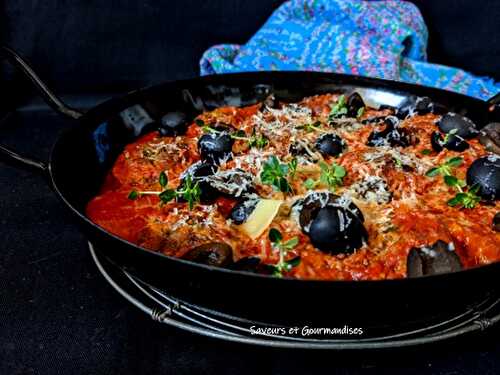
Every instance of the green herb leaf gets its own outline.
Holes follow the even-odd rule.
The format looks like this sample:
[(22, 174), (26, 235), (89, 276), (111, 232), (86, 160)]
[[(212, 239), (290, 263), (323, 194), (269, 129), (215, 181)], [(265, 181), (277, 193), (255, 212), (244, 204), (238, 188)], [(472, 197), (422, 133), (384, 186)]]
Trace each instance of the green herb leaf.
[(165, 172), (163, 171), (162, 171), (159, 176), (159, 183), (162, 188), (166, 187), (168, 184), (168, 178)]
[(450, 167), (457, 167), (461, 165), (463, 161), (463, 158), (461, 157), (454, 157), (449, 159), (448, 159), (445, 164)]
[(297, 169), (298, 163), (296, 158), (293, 158), (288, 164), (289, 171), (291, 179), (292, 178), (294, 178), (297, 171)]
[(456, 197), (451, 198), (447, 203), (448, 205), (453, 207), (458, 205), (462, 203), (464, 196), (465, 198), (465, 193), (459, 193), (454, 196)]
[(290, 269), (299, 265), (301, 261), (301, 257), (300, 256), (296, 256), (298, 257), (293, 258), (290, 260), (286, 262)]
[(167, 189), (165, 190), (159, 194), (159, 197), (162, 203), (167, 203), (176, 198), (177, 194), (177, 192), (173, 189)]
[(195, 119), (195, 124), (201, 127), (203, 127), (205, 124), (203, 120), (199, 119)]
[(290, 250), (294, 248), (298, 245), (299, 241), (298, 237), (293, 237), (282, 244), (281, 246), (287, 250)]
[(304, 186), (309, 190), (314, 189), (318, 184), (319, 183), (311, 178), (309, 178), (304, 182)]
[(441, 171), (439, 167), (435, 167), (430, 169), (424, 174), (429, 177), (434, 177), (440, 174), (440, 170)]
[(454, 176), (449, 175), (445, 175), (444, 178), (445, 183), (449, 186), (453, 186), (452, 187), (460, 185), (458, 183), (458, 179)]
[(325, 185), (331, 190), (333, 190), (339, 186), (343, 185), (343, 179), (346, 175), (346, 171), (344, 167), (341, 166), (334, 163), (330, 166), (324, 162), (319, 163), (321, 171), (320, 178), (320, 182)]
[(331, 107), (331, 109), (329, 115), (329, 120), (340, 117), (347, 114), (348, 110), (346, 104), (346, 100), (345, 95), (340, 95), (336, 103), (334, 103)]
[(282, 240), (282, 235), (279, 230), (275, 229), (276, 228), (271, 228), (269, 232), (269, 240), (274, 244), (279, 244)]
[(128, 199), (132, 200), (136, 200), (139, 196), (139, 194), (136, 190), (132, 190), (128, 195)]
[(357, 112), (356, 118), (358, 118), (362, 117), (365, 111), (365, 107), (360, 107)]
[(281, 163), (276, 156), (272, 155), (263, 165), (262, 170), (260, 174), (260, 178), (263, 184), (272, 185), (276, 190), (287, 193), (292, 191), (291, 187), (287, 179), (288, 174), (290, 169), (289, 165)]

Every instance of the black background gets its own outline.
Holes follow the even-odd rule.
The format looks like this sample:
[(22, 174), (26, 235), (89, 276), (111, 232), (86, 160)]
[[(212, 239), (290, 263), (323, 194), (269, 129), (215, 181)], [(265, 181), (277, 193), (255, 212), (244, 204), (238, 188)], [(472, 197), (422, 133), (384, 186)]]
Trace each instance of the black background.
[[(443, 345), (407, 350), (370, 353), (301, 352), (258, 348), (221, 342), (196, 336), (154, 323), (146, 316), (123, 300), (99, 275), (86, 248), (85, 239), (73, 227), (69, 216), (44, 182), (41, 176), (0, 164), (0, 374), (145, 374), (161, 372), (169, 374), (198, 373), (308, 373), (317, 371), (341, 374), (353, 373), (458, 374), (496, 374), (500, 372), (499, 327), (486, 333)], [(119, 93), (158, 81), (190, 77), (198, 74), (198, 60), (204, 50), (214, 43), (243, 43), (268, 16), (280, 1), (97, 1), (36, 1), (1, 1), (2, 39), (27, 57), (44, 78), (60, 93), (73, 94), (66, 100), (79, 107), (95, 104), (112, 93)], [(478, 73), (499, 77), (500, 57), (499, 29), (500, 3), (493, 1), (418, 1), (431, 31), (430, 60), (462, 67)], [(44, 109), (39, 102), (30, 98), (32, 92), (14, 75), (14, 81), (3, 82), (1, 90), (12, 90), (4, 98), (24, 100), (18, 112), (7, 116), (1, 127), (1, 141), (29, 154), (46, 161), (50, 146), (59, 132), (72, 123)]]

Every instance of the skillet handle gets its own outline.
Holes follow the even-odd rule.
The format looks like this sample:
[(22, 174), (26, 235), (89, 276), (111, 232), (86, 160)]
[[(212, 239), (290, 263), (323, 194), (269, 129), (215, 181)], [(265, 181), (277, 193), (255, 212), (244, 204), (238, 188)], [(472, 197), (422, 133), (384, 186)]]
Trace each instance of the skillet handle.
[[(1, 57), (6, 60), (29, 79), (33, 84), (46, 103), (57, 112), (72, 119), (77, 119), (81, 117), (82, 113), (64, 104), (41, 80), (26, 61), (22, 59), (19, 55), (7, 46), (1, 46), (0, 51)], [(5, 157), (8, 162), (13, 162), (29, 168), (34, 168), (43, 172), (47, 171), (47, 166), (43, 162), (27, 157), (23, 156), (12, 150), (0, 144), (0, 154)]]

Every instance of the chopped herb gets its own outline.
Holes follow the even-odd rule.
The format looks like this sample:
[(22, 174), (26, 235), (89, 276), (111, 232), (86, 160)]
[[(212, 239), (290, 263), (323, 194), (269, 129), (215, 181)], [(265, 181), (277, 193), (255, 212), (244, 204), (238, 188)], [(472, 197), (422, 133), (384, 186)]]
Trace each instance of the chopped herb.
[(459, 206), (470, 209), (476, 207), (474, 206), (482, 200), (477, 194), (479, 187), (475, 186), (468, 188), (466, 182), (452, 175), (452, 168), (455, 168), (459, 166), (463, 163), (463, 158), (459, 157), (454, 157), (447, 160), (444, 164), (430, 169), (426, 172), (426, 176), (430, 177), (434, 177), (438, 175), (442, 175), (445, 183), (447, 185), (454, 188), (457, 192), (455, 196), (448, 200), (447, 204), (452, 207)]
[(321, 130), (321, 122), (317, 121), (315, 122), (297, 126), (296, 129), (300, 130), (304, 130), (309, 133), (310, 132), (317, 131)]
[(320, 182), (313, 180), (315, 179), (309, 178), (304, 182), (304, 187), (305, 185), (306, 189), (311, 190), (315, 188), (319, 183)]
[(261, 135), (257, 135), (254, 128), (252, 132), (252, 133), (251, 137), (246, 139), (250, 148), (254, 147), (258, 149), (261, 149), (268, 145), (269, 141), (265, 136)]
[(276, 190), (286, 193), (293, 191), (291, 187), (288, 180), (288, 175), (290, 172), (290, 165), (288, 164), (280, 163), (279, 159), (273, 155), (263, 164), (262, 170), (260, 174), (260, 178), (263, 184), (269, 185), (273, 186)]
[(423, 149), (421, 152), (422, 155), (429, 155), (433, 152), (429, 149)]
[(328, 119), (331, 121), (336, 118), (342, 117), (342, 116), (346, 115), (348, 111), (346, 99), (345, 95), (340, 95), (336, 103), (334, 103), (331, 107), (331, 108)]
[(393, 161), (394, 161), (396, 167), (400, 169), (404, 168), (403, 167), (402, 161), (399, 158), (393, 157)]
[(362, 117), (365, 112), (365, 107), (360, 107), (357, 112), (356, 118), (358, 118)]
[(346, 172), (345, 168), (335, 163), (334, 162), (331, 166), (324, 162), (320, 162), (321, 173), (320, 176), (320, 182), (325, 185), (331, 190), (333, 191), (339, 186), (343, 185), (343, 179), (346, 175)]
[(284, 272), (289, 272), (293, 268), (300, 264), (300, 256), (291, 259), (285, 262), (285, 258), (287, 253), (298, 245), (299, 241), (298, 237), (294, 237), (282, 243), (283, 238), (282, 234), (276, 228), (271, 228), (269, 232), (269, 239), (271, 243), (273, 248), (279, 250), (279, 259), (277, 264), (271, 266), (273, 270), (273, 275), (278, 277), (282, 277)]

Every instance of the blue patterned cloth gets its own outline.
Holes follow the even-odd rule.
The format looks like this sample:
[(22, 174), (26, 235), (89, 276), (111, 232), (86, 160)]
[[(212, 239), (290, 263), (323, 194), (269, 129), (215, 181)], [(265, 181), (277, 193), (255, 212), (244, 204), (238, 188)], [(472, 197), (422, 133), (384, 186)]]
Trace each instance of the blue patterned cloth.
[(201, 75), (224, 73), (269, 70), (301, 70), (334, 72), (367, 76), (404, 81), (458, 92), (482, 99), (488, 99), (500, 91), (500, 85), (487, 77), (477, 77), (460, 69), (428, 63), (426, 54), (428, 34), (427, 28), (417, 7), (409, 2), (401, 1), (298, 0), (291, 0), (280, 6), (258, 32), (244, 45), (216, 45), (207, 50), (200, 61)]

